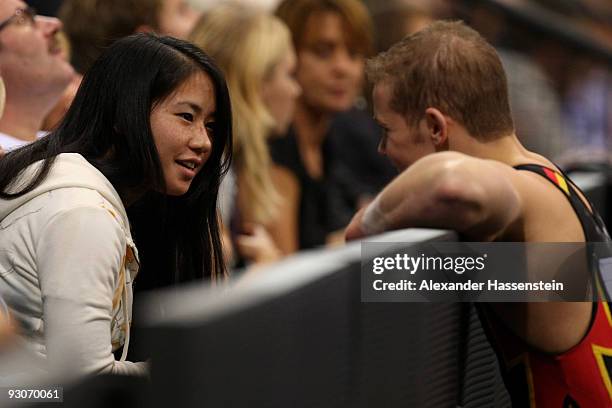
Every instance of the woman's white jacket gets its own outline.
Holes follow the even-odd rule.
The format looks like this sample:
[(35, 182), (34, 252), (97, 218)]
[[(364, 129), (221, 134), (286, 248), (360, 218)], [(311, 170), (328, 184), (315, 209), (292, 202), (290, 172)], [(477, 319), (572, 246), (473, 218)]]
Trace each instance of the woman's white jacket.
[[(132, 302), (132, 282), (138, 270), (138, 254), (131, 236), (127, 215), (119, 195), (109, 181), (94, 167), (79, 154), (67, 153), (58, 156), (49, 174), (39, 186), (29, 193), (12, 200), (0, 200), (0, 294), (8, 303), (29, 345), (43, 358), (49, 370), (63, 376), (103, 373), (124, 374), (146, 373), (146, 364), (124, 361), (129, 342)], [(10, 189), (14, 191), (32, 178), (41, 164), (39, 162), (27, 167)], [(124, 354), (117, 362), (112, 352), (125, 343)]]

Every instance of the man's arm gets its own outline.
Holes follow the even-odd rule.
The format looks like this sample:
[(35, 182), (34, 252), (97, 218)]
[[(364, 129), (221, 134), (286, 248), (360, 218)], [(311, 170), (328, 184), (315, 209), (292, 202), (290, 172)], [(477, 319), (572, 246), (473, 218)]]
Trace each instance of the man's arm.
[(451, 229), (478, 241), (488, 241), (497, 237), (522, 215), (522, 201), (512, 181), (513, 169), (503, 164), (488, 160), (477, 159), (457, 152), (444, 152), (430, 155), (416, 162), (387, 186), (368, 207), (356, 214), (346, 230), (347, 239), (354, 239), (388, 230), (409, 227), (426, 227)]

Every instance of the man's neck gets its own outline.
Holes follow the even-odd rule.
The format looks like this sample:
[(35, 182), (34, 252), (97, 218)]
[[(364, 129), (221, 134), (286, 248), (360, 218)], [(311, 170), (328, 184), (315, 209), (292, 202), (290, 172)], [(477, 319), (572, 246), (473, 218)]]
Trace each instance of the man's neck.
[(0, 132), (7, 134), (15, 138), (28, 142), (36, 140), (37, 136), (37, 132), (41, 129), (42, 123), (47, 112), (48, 111), (35, 103), (28, 106), (26, 104), (18, 105), (11, 103), (7, 103), (5, 107), (4, 113), (0, 121)]
[(498, 161), (513, 166), (524, 163), (533, 162), (539, 162), (546, 159), (526, 149), (517, 138), (516, 134), (513, 133), (488, 142), (483, 142), (476, 140), (471, 136), (466, 136), (466, 142), (453, 149), (472, 156), (485, 159)]
[(313, 108), (306, 105), (301, 101), (296, 108), (294, 121), (294, 125), (298, 140), (299, 140), (302, 145), (311, 145), (320, 146), (323, 142), (328, 132), (331, 120), (331, 114)]

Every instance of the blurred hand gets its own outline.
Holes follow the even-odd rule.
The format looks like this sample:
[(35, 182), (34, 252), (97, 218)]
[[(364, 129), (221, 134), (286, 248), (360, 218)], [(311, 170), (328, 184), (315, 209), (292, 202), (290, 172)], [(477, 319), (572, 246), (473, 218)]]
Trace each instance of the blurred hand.
[(0, 353), (4, 349), (9, 346), (12, 341), (15, 337), (16, 333), (15, 327), (12, 320), (9, 315), (7, 315), (0, 309)]
[(0, 148), (0, 158), (3, 157), (6, 153), (6, 152), (2, 147), (1, 145)]
[(342, 229), (340, 229), (327, 234), (325, 243), (326, 247), (331, 248), (340, 246), (344, 244), (345, 244), (345, 231)]
[(266, 263), (273, 262), (281, 258), (282, 254), (275, 244), (267, 230), (261, 224), (252, 224), (246, 223), (243, 228), (245, 234), (236, 236), (236, 247), (241, 256), (254, 263)]

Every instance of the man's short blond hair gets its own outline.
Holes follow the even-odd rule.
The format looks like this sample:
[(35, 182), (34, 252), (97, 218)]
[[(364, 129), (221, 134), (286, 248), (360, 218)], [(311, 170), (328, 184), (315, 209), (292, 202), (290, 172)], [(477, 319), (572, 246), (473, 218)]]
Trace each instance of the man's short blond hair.
[(391, 108), (404, 116), (409, 124), (414, 125), (421, 119), (428, 107), (434, 107), (463, 125), (472, 136), (481, 140), (489, 140), (512, 133), (514, 129), (509, 102), (506, 76), (500, 59), (494, 48), (475, 31), (462, 22), (437, 21), (424, 29), (403, 39), (388, 50), (367, 61), (366, 72), (368, 79), (372, 85), (384, 81), (392, 87)]

